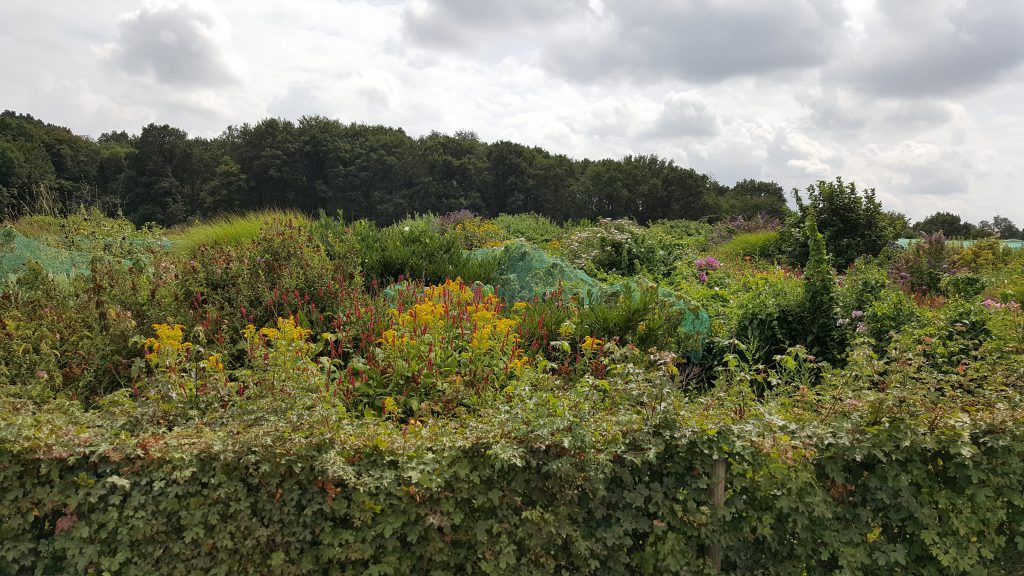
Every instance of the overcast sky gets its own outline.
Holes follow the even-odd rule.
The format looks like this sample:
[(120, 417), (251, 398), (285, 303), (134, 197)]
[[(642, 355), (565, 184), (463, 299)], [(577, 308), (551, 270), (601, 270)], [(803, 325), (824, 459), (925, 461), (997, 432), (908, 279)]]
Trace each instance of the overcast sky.
[(876, 189), (885, 207), (919, 219), (940, 209), (955, 212), (974, 222), (1000, 214), (1024, 225), (1024, 2), (1017, 0), (310, 0), (129, 1), (123, 0), (3, 0), (0, 4), (0, 105), (91, 136), (115, 129), (136, 132), (148, 122), (169, 123), (196, 135), (215, 136), (227, 126), (274, 116), (296, 119), (307, 114), (402, 127), (414, 137), (434, 131), (474, 130), (484, 141), (512, 140), (576, 157), (598, 158), (653, 153), (712, 175), (726, 185), (745, 178), (773, 180), (789, 189), (836, 176)]

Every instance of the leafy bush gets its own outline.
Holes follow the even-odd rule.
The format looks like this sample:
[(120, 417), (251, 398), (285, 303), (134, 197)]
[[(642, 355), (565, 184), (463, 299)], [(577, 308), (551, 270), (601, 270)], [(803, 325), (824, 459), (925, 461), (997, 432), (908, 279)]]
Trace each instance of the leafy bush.
[(942, 279), (950, 270), (949, 261), (954, 253), (954, 248), (948, 245), (942, 231), (923, 236), (921, 241), (912, 243), (898, 259), (894, 266), (894, 272), (899, 281), (908, 286), (911, 290), (934, 294), (940, 291)]
[(987, 283), (985, 279), (975, 274), (967, 273), (959, 273), (954, 275), (944, 277), (940, 283), (941, 292), (948, 297), (958, 298), (970, 300), (982, 294), (987, 287)]
[(660, 273), (668, 269), (672, 255), (662, 247), (647, 240), (644, 228), (632, 221), (603, 219), (594, 226), (580, 229), (562, 243), (562, 249), (567, 259), (576, 267), (589, 271), (596, 271), (624, 275), (632, 275), (645, 270), (650, 270)]
[(559, 239), (562, 235), (562, 229), (550, 219), (544, 216), (532, 213), (523, 214), (503, 214), (494, 219), (493, 223), (504, 232), (506, 237), (513, 239), (522, 239), (532, 244), (541, 245)]
[(654, 348), (676, 352), (682, 351), (681, 328), (684, 319), (683, 312), (667, 300), (663, 299), (655, 286), (642, 287), (626, 284), (621, 289), (607, 292), (594, 299), (580, 310), (575, 329), (577, 337), (591, 336), (604, 340), (616, 339), (623, 344), (632, 344), (643, 350)]
[(480, 284), (469, 285), (459, 280), (448, 280), (444, 284), (424, 287), (408, 284), (397, 288), (395, 307), (388, 316), (376, 346), (365, 358), (357, 361), (359, 379), (347, 400), (361, 408), (388, 415), (428, 414), (432, 412), (448, 414), (461, 405), (489, 395), (502, 388), (509, 378), (520, 372), (529, 362), (522, 349), (518, 330), (519, 316), (504, 314), (503, 302)]
[[(722, 571), (731, 574), (793, 575), (860, 574), (1014, 574), (1020, 566), (1024, 505), (1019, 498), (1024, 476), (1024, 439), (1019, 412), (993, 399), (935, 395), (916, 385), (884, 391), (861, 390), (856, 397), (822, 395), (754, 408), (742, 397), (717, 394), (712, 402), (682, 403), (667, 379), (636, 376), (611, 387), (591, 379), (559, 392), (544, 378), (509, 393), (508, 401), (458, 425), (412, 422), (397, 427), (387, 419), (352, 420), (313, 404), (279, 418), (255, 418), (255, 414), (284, 412), (284, 405), (255, 403), (233, 421), (165, 429), (133, 426), (131, 400), (110, 398), (103, 413), (86, 413), (60, 402), (34, 408), (4, 394), (0, 402), (0, 572), (159, 574), (322, 574), (327, 566), (348, 573), (615, 574), (697, 574), (709, 572), (708, 551), (714, 545), (723, 551)], [(710, 502), (716, 460), (725, 463), (726, 498), (720, 510)], [(948, 410), (949, 402), (971, 401), (971, 411)]]
[(472, 256), (465, 252), (459, 239), (453, 235), (443, 235), (436, 226), (433, 218), (417, 218), (406, 220), (394, 225), (381, 229), (366, 221), (356, 222), (353, 229), (360, 248), (362, 269), (368, 281), (388, 283), (403, 279), (419, 280), (428, 283), (439, 283), (458, 277), (468, 281), (492, 282), (497, 265), (497, 258), (487, 255)]
[(853, 182), (848, 184), (838, 178), (833, 182), (821, 180), (814, 185), (807, 187), (807, 198), (806, 203), (798, 191), (793, 190), (799, 210), (787, 222), (780, 236), (780, 246), (794, 263), (806, 263), (809, 256), (807, 249), (806, 220), (813, 214), (828, 251), (832, 256), (837, 267), (842, 270), (862, 255), (876, 256), (891, 241), (897, 238), (900, 231), (894, 220), (883, 211), (873, 189), (858, 190)]
[(769, 364), (774, 356), (782, 354), (793, 344), (800, 340), (803, 308), (803, 293), (801, 283), (795, 279), (771, 275), (759, 275), (749, 280), (750, 289), (738, 298), (734, 311), (733, 327), (729, 336), (744, 344), (749, 350), (749, 356), (753, 364)]
[(211, 337), (222, 341), (233, 338), (249, 324), (261, 327), (271, 324), (279, 317), (299, 316), (306, 326), (320, 333), (330, 328), (334, 315), (354, 291), (360, 280), (353, 243), (340, 253), (340, 246), (331, 244), (336, 259), (332, 260), (325, 247), (305, 222), (288, 222), (281, 224), (271, 224), (255, 238), (239, 245), (219, 244), (199, 246), (194, 253), (172, 264), (167, 273), (177, 274), (181, 300), (188, 305), (191, 324), (201, 329)]

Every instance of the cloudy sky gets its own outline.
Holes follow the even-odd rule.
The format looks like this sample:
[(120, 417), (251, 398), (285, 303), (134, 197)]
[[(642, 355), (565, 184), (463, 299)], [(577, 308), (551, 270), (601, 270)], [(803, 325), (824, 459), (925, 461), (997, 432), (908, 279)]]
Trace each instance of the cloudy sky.
[(136, 132), (149, 122), (170, 123), (194, 135), (215, 136), (227, 126), (276, 116), (292, 119), (316, 113), (346, 121), (400, 126), (412, 135), (473, 129), (484, 141), (513, 140), (579, 158), (654, 153), (709, 174), (728, 185), (743, 177), (774, 180), (789, 189), (836, 176), (875, 188), (886, 207), (919, 219), (938, 210), (953, 211), (974, 222), (1000, 214), (1024, 225), (1024, 1), (1011, 0), (292, 0), (145, 1), (111, 0), (2, 0), (0, 14), (0, 107), (28, 113), (89, 136), (120, 129)]

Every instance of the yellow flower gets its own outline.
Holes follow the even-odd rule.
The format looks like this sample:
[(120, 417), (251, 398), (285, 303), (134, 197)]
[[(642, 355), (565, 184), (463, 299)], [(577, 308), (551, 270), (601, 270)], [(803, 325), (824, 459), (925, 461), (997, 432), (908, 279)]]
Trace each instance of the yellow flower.
[(567, 340), (571, 338), (575, 331), (575, 327), (572, 323), (567, 321), (560, 325), (558, 331), (561, 338)]
[(208, 369), (213, 372), (223, 372), (225, 368), (222, 362), (220, 354), (211, 354), (206, 361), (206, 365)]
[(513, 304), (512, 311), (518, 313), (524, 311), (528, 306), (526, 302), (518, 301)]
[(602, 340), (593, 337), (588, 335), (586, 336), (582, 345), (582, 349), (588, 352), (592, 352), (602, 345)]

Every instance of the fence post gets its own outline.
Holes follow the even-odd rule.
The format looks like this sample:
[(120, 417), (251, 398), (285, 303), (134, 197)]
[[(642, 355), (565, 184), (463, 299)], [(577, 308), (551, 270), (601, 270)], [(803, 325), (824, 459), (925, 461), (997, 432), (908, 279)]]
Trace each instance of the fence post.
[[(719, 526), (724, 508), (725, 499), (726, 463), (725, 459), (717, 459), (714, 463), (709, 494), (712, 505), (712, 517), (715, 526)], [(708, 563), (714, 573), (720, 573), (723, 559), (723, 551), (719, 543), (712, 543), (708, 549)]]

